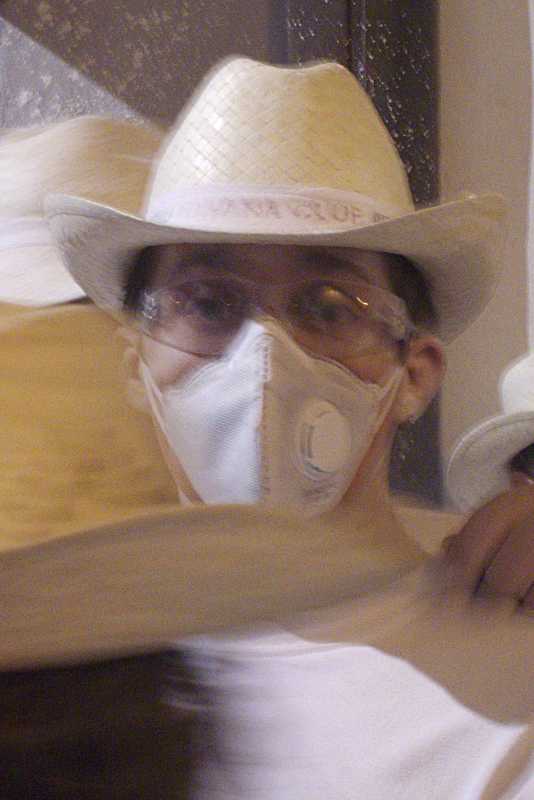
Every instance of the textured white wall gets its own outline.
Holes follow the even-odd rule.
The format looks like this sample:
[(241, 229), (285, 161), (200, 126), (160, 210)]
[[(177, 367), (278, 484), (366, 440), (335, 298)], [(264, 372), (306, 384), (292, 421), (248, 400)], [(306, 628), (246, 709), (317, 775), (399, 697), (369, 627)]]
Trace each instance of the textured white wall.
[(462, 191), (498, 191), (506, 196), (510, 205), (509, 232), (504, 261), (503, 279), (495, 297), (479, 320), (449, 348), (449, 371), (443, 394), (443, 449), (446, 457), (457, 437), (478, 421), (498, 411), (497, 381), (504, 366), (527, 349), (527, 234), (528, 178), (531, 113), (531, 72), (528, 3), (505, 0), (443, 0), (440, 4), (440, 132), (442, 197), (447, 199)]

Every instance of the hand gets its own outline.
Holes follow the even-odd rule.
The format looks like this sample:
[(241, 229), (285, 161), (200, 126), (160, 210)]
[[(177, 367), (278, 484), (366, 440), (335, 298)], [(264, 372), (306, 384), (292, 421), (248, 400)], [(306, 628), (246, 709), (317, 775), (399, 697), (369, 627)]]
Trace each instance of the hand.
[(445, 559), (459, 583), (477, 595), (514, 597), (524, 610), (534, 612), (534, 485), (515, 486), (476, 511), (458, 533), (444, 541)]
[(149, 408), (144, 387), (139, 377), (139, 346), (140, 334), (136, 331), (125, 326), (121, 326), (114, 332), (114, 340), (123, 350), (121, 364), (121, 374), (124, 382), (126, 397), (130, 405), (137, 410), (149, 413)]

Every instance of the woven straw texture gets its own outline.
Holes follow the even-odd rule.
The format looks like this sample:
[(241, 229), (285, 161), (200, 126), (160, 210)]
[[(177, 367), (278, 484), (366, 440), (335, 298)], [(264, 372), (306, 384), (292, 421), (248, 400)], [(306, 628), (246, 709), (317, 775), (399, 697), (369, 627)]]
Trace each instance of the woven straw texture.
[(380, 118), (370, 100), (348, 71), (335, 64), (320, 64), (303, 69), (273, 67), (246, 59), (232, 59), (216, 70), (190, 104), (168, 144), (154, 180), (153, 193), (157, 196), (173, 191), (180, 184), (218, 183), (281, 186), (297, 184), (346, 190), (367, 195), (408, 213), (413, 206), (402, 163)]

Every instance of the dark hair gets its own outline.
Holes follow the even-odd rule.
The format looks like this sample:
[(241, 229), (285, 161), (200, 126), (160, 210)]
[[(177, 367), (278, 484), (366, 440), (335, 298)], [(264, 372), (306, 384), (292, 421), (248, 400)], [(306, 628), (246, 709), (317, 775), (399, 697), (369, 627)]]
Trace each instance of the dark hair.
[(534, 479), (534, 443), (527, 446), (514, 456), (509, 463), (510, 470), (513, 471), (520, 472), (528, 476), (529, 478)]
[(123, 294), (123, 309), (128, 312), (132, 313), (136, 313), (140, 308), (142, 292), (151, 284), (154, 270), (154, 260), (152, 257), (152, 247), (148, 247), (140, 251), (134, 259), (129, 268)]
[[(405, 257), (397, 254), (388, 254), (388, 278), (393, 292), (404, 301), (413, 324), (418, 328), (433, 330), (437, 327), (438, 319), (431, 297), (430, 289), (417, 266)], [(152, 257), (152, 246), (142, 250), (134, 260), (129, 270), (124, 290), (123, 307), (125, 311), (135, 313), (139, 310), (142, 291), (151, 284), (154, 268), (154, 261)]]
[(0, 797), (4, 800), (73, 800), (152, 800), (156, 798), (185, 798), (189, 796), (189, 787), (196, 755), (195, 732), (202, 716), (199, 692), (181, 653), (170, 651), (87, 664), (0, 673)]
[(418, 267), (404, 256), (397, 254), (389, 254), (388, 265), (388, 277), (393, 292), (404, 301), (411, 319), (416, 328), (421, 328), (431, 331), (436, 329), (439, 321), (431, 296), (430, 288)]

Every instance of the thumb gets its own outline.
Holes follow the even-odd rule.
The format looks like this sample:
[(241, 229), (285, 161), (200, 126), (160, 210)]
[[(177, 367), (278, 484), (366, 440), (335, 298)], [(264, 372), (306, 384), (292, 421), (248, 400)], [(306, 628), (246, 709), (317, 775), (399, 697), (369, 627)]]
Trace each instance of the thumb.
[(487, 570), (510, 535), (512, 530), (534, 514), (534, 487), (524, 485), (515, 487), (499, 495), (474, 512), (458, 533), (446, 539), (443, 544), (443, 557), (453, 584), (472, 592), (476, 591)]

